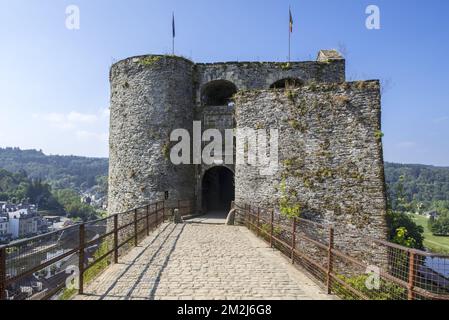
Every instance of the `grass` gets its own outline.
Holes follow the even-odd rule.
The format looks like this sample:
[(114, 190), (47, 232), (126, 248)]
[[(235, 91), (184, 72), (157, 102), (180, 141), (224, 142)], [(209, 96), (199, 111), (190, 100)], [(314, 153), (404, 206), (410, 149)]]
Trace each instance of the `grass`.
[[(99, 275), (105, 270), (106, 270), (111, 263), (108, 256), (100, 261), (95, 265), (89, 269), (84, 273), (84, 286), (90, 283)], [(105, 241), (100, 244), (98, 250), (94, 254), (94, 260), (96, 261), (109, 251), (108, 243)], [(65, 288), (58, 300), (71, 300), (78, 292), (78, 290), (74, 289)]]
[(429, 249), (430, 251), (438, 253), (449, 254), (449, 237), (435, 236), (431, 232), (428, 227), (428, 220), (426, 217), (415, 214), (410, 214), (412, 218), (416, 223), (424, 228), (424, 243), (425, 247)]

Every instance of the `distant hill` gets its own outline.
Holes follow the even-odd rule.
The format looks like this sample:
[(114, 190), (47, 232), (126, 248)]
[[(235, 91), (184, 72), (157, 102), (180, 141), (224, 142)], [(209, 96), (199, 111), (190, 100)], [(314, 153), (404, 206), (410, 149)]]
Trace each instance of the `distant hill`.
[(22, 150), (18, 148), (0, 148), (0, 168), (4, 169), (12, 173), (17, 173), (23, 176), (27, 176), (31, 179), (40, 179), (49, 183), (52, 187), (57, 189), (68, 188), (83, 191), (97, 185), (97, 179), (108, 175), (108, 158), (90, 158), (74, 156), (61, 156), (45, 155), (42, 151), (32, 150)]
[[(45, 155), (42, 151), (32, 150), (22, 150), (18, 148), (0, 148), (0, 169), (4, 169), (17, 175), (9, 175), (4, 172), (1, 181), (0, 190), (13, 189), (27, 177), (31, 179), (40, 179), (49, 183), (56, 189), (68, 188), (83, 191), (87, 190), (95, 186), (107, 183), (104, 177), (108, 176), (108, 158), (90, 158), (74, 156), (61, 156)], [(449, 200), (449, 167), (438, 167), (423, 165), (387, 163), (385, 169), (387, 186), (390, 199), (396, 199), (396, 192), (400, 177), (404, 176), (403, 186), (405, 195), (408, 201), (431, 202), (441, 200)]]
[(396, 193), (400, 178), (402, 175), (404, 178), (403, 183), (404, 194), (408, 202), (415, 201), (427, 203), (442, 200), (449, 200), (449, 167), (438, 167), (425, 165), (409, 164), (405, 164), (385, 163), (385, 173), (388, 192), (390, 199), (396, 199)]

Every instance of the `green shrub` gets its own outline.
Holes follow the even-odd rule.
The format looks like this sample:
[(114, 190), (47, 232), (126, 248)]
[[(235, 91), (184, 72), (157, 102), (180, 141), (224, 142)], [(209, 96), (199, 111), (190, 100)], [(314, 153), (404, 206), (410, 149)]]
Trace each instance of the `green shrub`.
[[(366, 283), (369, 275), (362, 275), (351, 277), (346, 277), (342, 275), (338, 275), (337, 277), (359, 292), (360, 292), (366, 296), (371, 300), (398, 300), (406, 296), (406, 289), (399, 286), (391, 282), (387, 281), (383, 279), (380, 280), (380, 289), (378, 290), (375, 289), (371, 290), (367, 288)], [(354, 296), (354, 294), (339, 283), (335, 282), (333, 286), (333, 291), (341, 298), (345, 300), (358, 300), (358, 298)]]
[(279, 206), (281, 215), (288, 218), (299, 218), (301, 213), (301, 207), (299, 203), (297, 203), (296, 199), (293, 199), (291, 195), (287, 193), (287, 189), (285, 179), (281, 182), (280, 186), (281, 196), (279, 200)]
[(140, 64), (147, 67), (151, 66), (158, 62), (162, 57), (158, 56), (149, 56), (140, 60)]

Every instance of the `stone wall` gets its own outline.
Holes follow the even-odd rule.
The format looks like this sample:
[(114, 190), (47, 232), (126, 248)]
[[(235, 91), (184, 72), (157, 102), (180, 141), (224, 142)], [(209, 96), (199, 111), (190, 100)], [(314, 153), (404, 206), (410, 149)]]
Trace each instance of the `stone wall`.
[[(356, 255), (363, 255), (369, 251), (363, 240), (369, 237), (386, 238), (386, 204), (381, 137), (380, 104), (380, 90), (378, 81), (367, 81), (350, 83), (314, 84), (291, 90), (265, 90), (240, 92), (236, 97), (236, 119), (238, 128), (252, 128), (279, 129), (280, 170), (273, 176), (261, 176), (257, 167), (246, 165), (236, 165), (236, 204), (248, 203), (255, 206), (268, 207), (279, 207), (278, 200), (282, 195), (292, 203), (300, 203), (302, 216), (327, 225), (333, 224), (336, 229), (337, 247), (352, 248), (351, 252)], [(286, 184), (283, 192), (280, 184)]]
[(195, 195), (191, 184), (194, 180), (194, 168), (188, 165), (176, 167), (170, 163), (169, 154), (171, 145), (169, 137), (173, 129), (182, 128), (191, 130), (193, 121), (193, 63), (182, 58), (161, 56), (146, 56), (126, 59), (112, 66), (110, 78), (111, 84), (110, 154), (109, 189), (109, 213), (119, 212), (152, 202), (164, 200), (166, 190), (170, 199), (192, 199)]
[(196, 75), (195, 79), (196, 87), (196, 102), (201, 105), (201, 91), (204, 85), (215, 80), (226, 80), (235, 84), (238, 90), (259, 89), (267, 89), (278, 80), (289, 78), (297, 78), (306, 82), (324, 82), (328, 83), (345, 81), (345, 60), (341, 58), (336, 59), (321, 61), (295, 62), (287, 63), (263, 62), (232, 62), (224, 63), (196, 64)]
[[(196, 64), (194, 78), (195, 106), (195, 113), (194, 118), (203, 122), (203, 130), (211, 128), (215, 128), (221, 130), (234, 128), (235, 124), (234, 117), (234, 108), (227, 106), (206, 106), (202, 100), (204, 88), (211, 83), (218, 80), (225, 80), (235, 85), (237, 90), (260, 89), (268, 89), (277, 81), (290, 78), (298, 79), (304, 83), (322, 83), (345, 82), (345, 59), (337, 52), (332, 50), (330, 51), (320, 51), (317, 61), (299, 62), (236, 62), (216, 63)], [(205, 172), (214, 166), (201, 165), (195, 167), (195, 184), (197, 208), (200, 208), (201, 201), (202, 179)], [(233, 171), (235, 170), (233, 165), (227, 167)]]

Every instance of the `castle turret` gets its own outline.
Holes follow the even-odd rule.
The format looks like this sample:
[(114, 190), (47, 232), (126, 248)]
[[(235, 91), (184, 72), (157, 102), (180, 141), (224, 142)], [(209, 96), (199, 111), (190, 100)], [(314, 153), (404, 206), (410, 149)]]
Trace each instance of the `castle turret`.
[(170, 161), (170, 133), (177, 128), (191, 129), (193, 121), (193, 63), (183, 58), (151, 55), (131, 58), (118, 62), (112, 67), (110, 76), (111, 86), (110, 154), (109, 189), (109, 199), (110, 213), (119, 212), (152, 202), (167, 199), (190, 199), (194, 197), (192, 185), (193, 180), (193, 166), (174, 166)]

